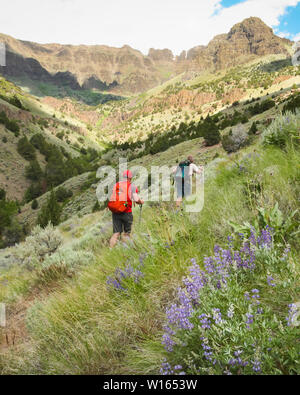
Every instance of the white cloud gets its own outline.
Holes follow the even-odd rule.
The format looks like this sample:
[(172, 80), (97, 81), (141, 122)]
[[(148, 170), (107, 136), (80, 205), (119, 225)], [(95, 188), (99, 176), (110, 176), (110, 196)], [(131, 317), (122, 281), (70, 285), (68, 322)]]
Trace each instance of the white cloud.
[(49, 1), (33, 0), (0, 0), (1, 11), (0, 18), (0, 31), (21, 39), (39, 42), (57, 42), (67, 44), (102, 44), (120, 47), (127, 44), (147, 54), (150, 47), (159, 48), (169, 48), (176, 54), (200, 44), (207, 44), (216, 34), (225, 33), (236, 23), (250, 16), (258, 16), (269, 25), (275, 27), (279, 25), (279, 17), (284, 14), (288, 6), (295, 6), (300, 0), (247, 0), (229, 8), (221, 8), (221, 0), (90, 0), (53, 0)]
[(283, 31), (285, 32), (276, 31), (276, 35), (277, 35), (282, 38), (286, 38), (290, 39), (291, 38), (291, 34), (289, 32)]
[(296, 42), (299, 41), (300, 41), (300, 32), (297, 34), (292, 36), (291, 39), (291, 40)]

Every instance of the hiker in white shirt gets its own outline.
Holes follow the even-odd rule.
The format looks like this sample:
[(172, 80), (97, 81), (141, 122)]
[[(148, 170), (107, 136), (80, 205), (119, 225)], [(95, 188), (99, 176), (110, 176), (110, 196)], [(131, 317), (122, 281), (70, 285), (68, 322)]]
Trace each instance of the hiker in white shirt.
[(192, 156), (188, 156), (187, 160), (179, 163), (179, 165), (174, 168), (172, 172), (175, 176), (175, 181), (177, 190), (177, 194), (176, 207), (180, 207), (183, 198), (191, 194), (192, 186), (192, 181), (191, 177), (192, 177), (194, 173), (199, 174), (203, 171), (203, 167), (199, 167), (194, 164), (194, 160)]

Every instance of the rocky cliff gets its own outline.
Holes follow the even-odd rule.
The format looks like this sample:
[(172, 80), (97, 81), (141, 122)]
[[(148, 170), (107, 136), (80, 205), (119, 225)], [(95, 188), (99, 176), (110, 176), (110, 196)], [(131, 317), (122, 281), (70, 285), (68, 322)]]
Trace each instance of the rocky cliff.
[(128, 46), (117, 48), (99, 45), (94, 46), (49, 44), (44, 45), (15, 39), (5, 35), (0, 34), (0, 42), (6, 43), (7, 53), (7, 67), (0, 67), (0, 73), (7, 77), (25, 77), (34, 80), (69, 86), (76, 90), (81, 88), (106, 90), (124, 93), (136, 93), (146, 90), (159, 84), (179, 73), (190, 70), (198, 71), (223, 69), (243, 63), (254, 57), (270, 54), (284, 53), (288, 55), (287, 46), (290, 42), (275, 35), (272, 30), (258, 18), (249, 18), (234, 26), (229, 33), (216, 36), (207, 46), (198, 46), (187, 51), (183, 51), (180, 56), (175, 57), (169, 49), (159, 50), (151, 48), (147, 56)]
[(206, 47), (202, 46), (196, 47), (188, 51), (187, 55), (188, 67), (198, 69), (204, 69), (211, 68), (219, 70), (240, 64), (256, 56), (262, 56), (270, 54), (275, 54), (282, 53), (288, 55), (287, 46), (292, 43), (288, 40), (275, 36), (272, 29), (270, 28), (258, 18), (251, 17), (233, 26), (229, 33), (216, 36)]

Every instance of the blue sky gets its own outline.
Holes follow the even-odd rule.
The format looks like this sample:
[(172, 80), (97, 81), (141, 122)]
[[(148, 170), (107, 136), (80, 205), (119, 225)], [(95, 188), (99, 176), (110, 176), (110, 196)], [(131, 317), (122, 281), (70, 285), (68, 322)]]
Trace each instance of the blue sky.
[(42, 43), (81, 44), (91, 45), (100, 44), (118, 47), (128, 45), (147, 54), (151, 47), (160, 49), (169, 48), (176, 55), (197, 45), (206, 45), (217, 34), (227, 33), (233, 25), (251, 16), (259, 17), (279, 35), (295, 40), (300, 40), (300, 0), (108, 0), (53, 0), (49, 1), (33, 0), (0, 0), (0, 32), (20, 39)]
[(285, 37), (292, 39), (297, 38), (295, 39), (300, 40), (300, 1), (299, 4), (295, 7), (288, 7), (286, 11), (286, 14), (281, 17), (280, 18), (280, 24), (275, 30), (276, 33), (281, 32), (283, 33)]
[[(279, 16), (279, 24), (270, 25), (274, 30), (275, 33), (280, 35), (280, 36), (288, 38), (292, 40), (295, 38), (300, 41), (300, 1), (297, 6), (290, 6), (286, 7), (283, 14)], [(229, 8), (233, 6), (238, 4), (245, 3), (247, 0), (222, 0), (220, 4), (222, 7)], [(264, 6), (264, 0), (261, 1), (262, 6)]]

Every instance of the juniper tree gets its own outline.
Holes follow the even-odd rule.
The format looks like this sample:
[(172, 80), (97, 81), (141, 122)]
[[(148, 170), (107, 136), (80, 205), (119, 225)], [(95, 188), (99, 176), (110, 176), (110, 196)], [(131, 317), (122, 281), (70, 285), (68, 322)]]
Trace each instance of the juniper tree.
[(42, 177), (43, 173), (41, 168), (37, 160), (36, 159), (32, 161), (30, 161), (30, 163), (25, 169), (25, 174), (26, 178), (27, 178), (34, 181), (39, 181)]
[(29, 161), (33, 161), (36, 158), (35, 153), (35, 149), (33, 145), (29, 142), (26, 136), (20, 139), (19, 139), (17, 147), (18, 153), (25, 159)]
[(214, 121), (208, 116), (205, 121), (205, 124), (203, 132), (203, 138), (204, 136), (205, 143), (207, 146), (211, 146), (219, 143), (221, 139), (220, 133), (218, 127)]
[(62, 210), (61, 207), (58, 202), (54, 191), (52, 190), (49, 197), (48, 198), (46, 204), (44, 204), (38, 217), (38, 225), (39, 225), (44, 228), (50, 223), (54, 226), (58, 225), (60, 223), (60, 219)]

